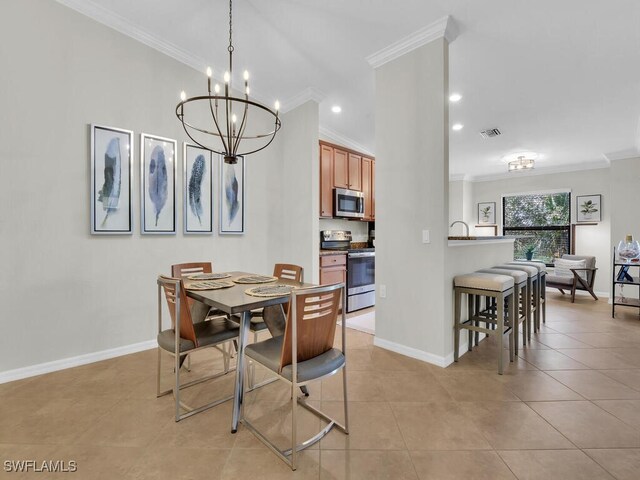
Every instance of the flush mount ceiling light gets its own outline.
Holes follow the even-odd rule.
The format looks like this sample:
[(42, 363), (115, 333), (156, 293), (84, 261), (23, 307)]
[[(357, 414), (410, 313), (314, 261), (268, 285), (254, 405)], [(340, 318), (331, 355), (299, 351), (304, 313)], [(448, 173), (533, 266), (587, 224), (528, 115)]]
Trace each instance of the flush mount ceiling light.
[(459, 123), (457, 123), (452, 126), (452, 130), (457, 131), (459, 131), (463, 129), (464, 125)]
[(337, 113), (335, 114), (341, 113), (342, 109), (340, 106), (337, 105), (333, 105), (331, 109), (333, 113)]
[(534, 168), (535, 160), (532, 158), (527, 158), (524, 156), (519, 156), (516, 160), (508, 162), (508, 172), (518, 171), (529, 170)]
[[(276, 101), (274, 110), (250, 98), (249, 74), (245, 69), (243, 96), (234, 97), (232, 91), (233, 66), (232, 21), (232, 0), (229, 0), (229, 44), (227, 49), (229, 56), (229, 68), (224, 73), (224, 94), (222, 94), (220, 85), (216, 83), (212, 91), (212, 68), (207, 68), (208, 95), (188, 97), (184, 91), (180, 95), (181, 100), (176, 107), (176, 114), (189, 138), (199, 146), (214, 153), (223, 155), (226, 163), (233, 164), (237, 163), (237, 157), (252, 154), (265, 148), (272, 142), (281, 126), (279, 115), (279, 102)], [(196, 123), (196, 119), (207, 118), (206, 123)], [(268, 125), (273, 124), (272, 130)], [(187, 114), (191, 120), (187, 121)]]
[(450, 95), (449, 100), (454, 103), (458, 102), (462, 99), (462, 95), (457, 93), (454, 93)]

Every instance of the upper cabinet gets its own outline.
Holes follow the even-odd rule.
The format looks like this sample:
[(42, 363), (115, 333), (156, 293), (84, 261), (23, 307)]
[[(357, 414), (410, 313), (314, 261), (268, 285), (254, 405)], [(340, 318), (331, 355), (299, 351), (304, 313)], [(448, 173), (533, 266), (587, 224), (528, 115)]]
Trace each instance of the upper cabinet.
[(353, 153), (349, 153), (348, 168), (349, 173), (348, 184), (349, 189), (358, 191), (362, 191), (362, 157)]
[(364, 195), (364, 220), (370, 221), (374, 221), (373, 200), (373, 177), (374, 165), (375, 165), (373, 160), (369, 158), (362, 158), (361, 165), (362, 165), (361, 172), (362, 191)]
[(333, 148), (334, 169), (333, 180), (333, 188), (342, 188), (349, 189), (349, 170), (348, 152), (335, 148)]
[(326, 217), (331, 218), (333, 215), (333, 190), (334, 168), (334, 149), (329, 146), (320, 144), (320, 217)]
[(320, 141), (320, 218), (332, 218), (334, 211), (333, 205), (334, 201), (334, 188), (344, 188), (363, 192), (365, 199), (365, 221), (375, 221), (375, 197), (374, 193), (375, 179), (375, 162), (373, 158), (364, 156), (357, 152), (351, 151), (338, 146)]

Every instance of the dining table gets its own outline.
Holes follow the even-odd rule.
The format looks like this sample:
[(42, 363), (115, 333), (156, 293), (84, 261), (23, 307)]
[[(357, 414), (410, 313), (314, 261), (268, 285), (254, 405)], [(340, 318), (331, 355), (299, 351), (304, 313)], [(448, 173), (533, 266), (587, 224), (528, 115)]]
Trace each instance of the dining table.
[[(245, 370), (245, 359), (244, 352), (249, 333), (251, 317), (251, 311), (270, 306), (283, 304), (289, 302), (289, 295), (273, 297), (259, 297), (250, 295), (244, 292), (250, 288), (263, 285), (271, 285), (266, 283), (256, 284), (241, 283), (231, 287), (212, 290), (189, 290), (187, 285), (187, 296), (228, 314), (240, 317), (240, 323), (237, 352), (236, 376), (235, 381), (231, 433), (237, 432), (243, 400), (243, 389)], [(283, 284), (298, 288), (312, 287), (317, 285), (298, 282), (287, 279), (279, 279), (272, 284)], [(228, 273), (231, 277), (224, 279), (232, 281), (238, 278), (258, 275), (254, 273), (233, 271)]]

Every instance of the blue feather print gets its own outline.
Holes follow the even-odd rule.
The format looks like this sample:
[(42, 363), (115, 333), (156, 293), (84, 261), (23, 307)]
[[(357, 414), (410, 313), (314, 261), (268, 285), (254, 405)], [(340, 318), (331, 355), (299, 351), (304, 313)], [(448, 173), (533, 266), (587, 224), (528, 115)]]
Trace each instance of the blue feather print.
[(239, 188), (233, 165), (227, 165), (225, 176), (225, 194), (227, 202), (228, 216), (228, 221), (230, 225), (232, 223), (239, 210), (238, 192)]
[(193, 163), (190, 175), (188, 190), (188, 200), (191, 211), (198, 219), (200, 225), (202, 225), (201, 217), (203, 213), (203, 207), (201, 201), (201, 188), (205, 173), (206, 173), (206, 165), (204, 155), (198, 155)]
[(160, 213), (166, 203), (168, 195), (168, 180), (164, 149), (158, 145), (153, 150), (150, 158), (148, 186), (149, 184), (149, 196), (155, 208), (155, 226), (157, 226)]
[(120, 145), (119, 138), (114, 137), (108, 143), (104, 159), (104, 182), (102, 188), (98, 193), (98, 201), (102, 203), (103, 209), (106, 213), (102, 223), (104, 225), (110, 213), (115, 212), (118, 208), (119, 200), (121, 189), (121, 164)]

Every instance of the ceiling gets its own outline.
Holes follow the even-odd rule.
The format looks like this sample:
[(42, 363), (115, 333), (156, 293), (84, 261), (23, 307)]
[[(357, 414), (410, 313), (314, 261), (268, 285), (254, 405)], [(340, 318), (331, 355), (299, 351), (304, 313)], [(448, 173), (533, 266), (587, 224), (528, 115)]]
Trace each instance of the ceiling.
[[(521, 151), (539, 152), (536, 169), (562, 170), (603, 166), (611, 160), (639, 155), (640, 141), (640, 2), (634, 0), (401, 0), (393, 2), (386, 0), (236, 0), (234, 7), (234, 68), (237, 74), (246, 68), (252, 73), (252, 92), (265, 102), (280, 99), (285, 108), (309, 96), (320, 100), (320, 123), (325, 131), (351, 140), (352, 144), (374, 153), (374, 75), (366, 57), (445, 16), (452, 15), (459, 33), (450, 47), (450, 91), (462, 93), (463, 99), (450, 107), (450, 123), (464, 123), (463, 130), (450, 132), (450, 174), (477, 178), (506, 172), (503, 156)], [(226, 49), (228, 34), (228, 2), (220, 0), (57, 0), (171, 54), (202, 71), (210, 64), (218, 74), (227, 67)], [(479, 130), (498, 127), (503, 135), (492, 139), (482, 139)], [(343, 107), (340, 115), (330, 112), (334, 104)]]

